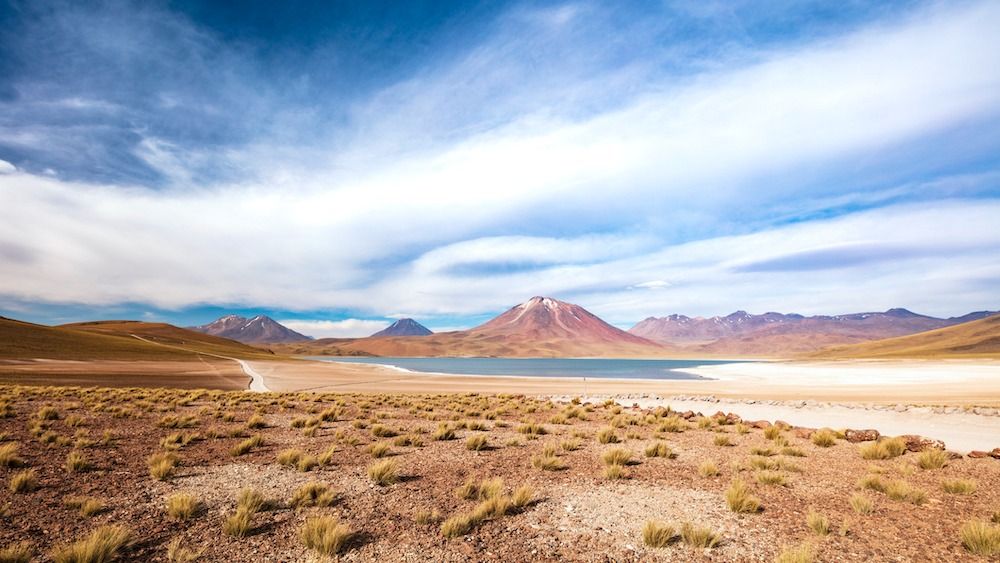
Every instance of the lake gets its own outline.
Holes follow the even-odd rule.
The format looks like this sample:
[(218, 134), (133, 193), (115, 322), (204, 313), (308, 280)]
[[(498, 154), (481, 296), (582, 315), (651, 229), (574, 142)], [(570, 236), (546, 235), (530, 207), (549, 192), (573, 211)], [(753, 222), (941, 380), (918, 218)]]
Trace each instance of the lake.
[(457, 358), (453, 357), (433, 358), (371, 357), (314, 356), (307, 359), (320, 361), (377, 364), (417, 372), (454, 374), (526, 376), (531, 377), (580, 377), (622, 379), (694, 380), (705, 378), (679, 370), (700, 366), (729, 363), (733, 361), (718, 360), (632, 359), (575, 359), (553, 358)]

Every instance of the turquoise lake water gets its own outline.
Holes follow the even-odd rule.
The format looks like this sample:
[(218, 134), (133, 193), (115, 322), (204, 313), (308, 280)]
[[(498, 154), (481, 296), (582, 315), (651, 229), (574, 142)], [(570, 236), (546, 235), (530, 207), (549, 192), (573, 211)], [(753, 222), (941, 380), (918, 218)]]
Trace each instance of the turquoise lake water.
[(661, 379), (665, 380), (704, 379), (696, 375), (678, 371), (684, 368), (727, 363), (732, 361), (707, 360), (639, 359), (574, 359), (552, 358), (407, 358), (385, 357), (343, 357), (318, 356), (308, 358), (313, 360), (386, 365), (417, 372), (481, 375), (502, 375), (540, 377), (581, 377), (623, 379)]

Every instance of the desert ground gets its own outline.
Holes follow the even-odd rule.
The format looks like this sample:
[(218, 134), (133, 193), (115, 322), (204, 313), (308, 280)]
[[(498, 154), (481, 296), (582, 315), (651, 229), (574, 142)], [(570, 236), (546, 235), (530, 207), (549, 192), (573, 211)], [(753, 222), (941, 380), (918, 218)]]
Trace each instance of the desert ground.
[(769, 561), (807, 552), (820, 561), (975, 561), (976, 540), (995, 538), (1000, 507), (1000, 460), (955, 458), (926, 444), (893, 440), (853, 444), (844, 433), (787, 428), (657, 409), (624, 408), (614, 403), (559, 403), (513, 394), (256, 393), (197, 390), (45, 387), (1, 386), (0, 476), (7, 484), (0, 493), (4, 557), (30, 552), (40, 561), (75, 561), (88, 537), (124, 560), (161, 561), (207, 561), (314, 560), (328, 552), (348, 561), (395, 560)]

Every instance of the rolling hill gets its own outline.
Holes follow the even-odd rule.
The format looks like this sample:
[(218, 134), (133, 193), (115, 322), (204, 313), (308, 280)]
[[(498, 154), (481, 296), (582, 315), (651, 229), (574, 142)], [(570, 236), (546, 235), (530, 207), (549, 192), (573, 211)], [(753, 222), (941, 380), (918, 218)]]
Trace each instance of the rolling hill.
[[(199, 359), (197, 354), (139, 340), (120, 330), (123, 323), (111, 323), (119, 326), (115, 330), (100, 327), (103, 323), (50, 327), (0, 317), (0, 358), (6, 359), (91, 360), (178, 360), (189, 361)], [(203, 347), (207, 350), (234, 352), (233, 348), (221, 343), (211, 343)], [(247, 353), (260, 356), (268, 353), (258, 349), (250, 348)], [(184, 342), (173, 338), (172, 342)], [(140, 326), (149, 323), (135, 323)]]
[(444, 356), (515, 357), (652, 357), (669, 355), (674, 350), (617, 328), (610, 325), (580, 306), (545, 297), (533, 297), (485, 323), (469, 330), (438, 333), (426, 336), (364, 338), (360, 339), (322, 339), (307, 343), (301, 343), (275, 348), (286, 353), (309, 355)]
[(846, 346), (832, 347), (809, 356), (820, 359), (874, 358), (923, 358), (1000, 357), (1000, 313), (986, 318), (916, 334)]
[(274, 354), (269, 351), (225, 338), (201, 333), (164, 323), (154, 323), (135, 321), (95, 321), (69, 324), (56, 327), (88, 333), (138, 341), (133, 335), (138, 336), (159, 344), (207, 353), (244, 359), (274, 359)]

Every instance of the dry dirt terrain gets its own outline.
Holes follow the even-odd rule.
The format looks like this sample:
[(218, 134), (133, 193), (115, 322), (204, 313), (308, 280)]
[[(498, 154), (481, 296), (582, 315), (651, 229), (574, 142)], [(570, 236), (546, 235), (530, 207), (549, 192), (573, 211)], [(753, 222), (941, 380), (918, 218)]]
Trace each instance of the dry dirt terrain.
[(119, 560), (157, 561), (293, 561), (317, 560), (327, 555), (347, 561), (771, 561), (795, 548), (802, 557), (783, 561), (986, 561), (963, 545), (962, 525), (981, 520), (979, 536), (1000, 543), (1000, 531), (990, 520), (1000, 518), (1000, 460), (951, 458), (946, 454), (891, 440), (853, 444), (837, 433), (756, 425), (726, 419), (600, 404), (553, 403), (515, 395), (440, 394), (432, 395), (262, 393), (191, 390), (0, 386), (0, 520), (0, 558), (31, 553), (37, 561), (81, 561), (78, 542), (96, 532)]

